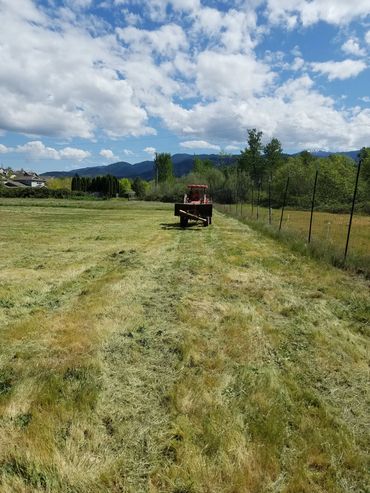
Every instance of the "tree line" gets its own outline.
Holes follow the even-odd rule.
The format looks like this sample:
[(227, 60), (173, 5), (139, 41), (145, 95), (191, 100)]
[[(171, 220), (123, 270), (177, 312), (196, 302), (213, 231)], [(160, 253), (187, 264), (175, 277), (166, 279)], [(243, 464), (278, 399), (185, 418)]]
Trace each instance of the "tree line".
[[(170, 153), (157, 153), (154, 160), (153, 170), (154, 180), (147, 181), (138, 177), (133, 180), (126, 178), (119, 179), (110, 175), (89, 178), (76, 175), (67, 184), (66, 179), (56, 179), (50, 184), (53, 189), (61, 188), (59, 181), (65, 180), (64, 188), (68, 188), (75, 193), (94, 194), (108, 198), (113, 196), (130, 197), (134, 195), (139, 199), (173, 202), (182, 200), (189, 183), (202, 183), (208, 185), (210, 194), (215, 202), (223, 203), (250, 202), (258, 200), (261, 205), (281, 206), (288, 176), (289, 188), (287, 196), (287, 205), (299, 208), (308, 208), (311, 203), (313, 183), (318, 170), (318, 177), (315, 205), (322, 210), (335, 211), (346, 211), (350, 208), (357, 168), (357, 163), (348, 157), (338, 154), (323, 158), (316, 157), (306, 150), (292, 157), (284, 153), (280, 141), (275, 137), (263, 145), (263, 132), (254, 128), (248, 130), (246, 146), (239, 156), (232, 156), (221, 153), (217, 163), (209, 159), (204, 159), (194, 156), (193, 168), (186, 176), (176, 177)], [(362, 165), (357, 198), (359, 208), (370, 213), (370, 148), (364, 148), (361, 152)]]
[(115, 176), (109, 175), (93, 177), (94, 178), (86, 177), (81, 177), (76, 173), (71, 182), (71, 191), (79, 191), (91, 193), (95, 193), (107, 197), (112, 197), (119, 193), (119, 181)]
[[(272, 207), (281, 207), (288, 176), (289, 178), (289, 188), (287, 196), (287, 204), (294, 207), (307, 208), (311, 205), (312, 189), (316, 173), (318, 171), (316, 202), (318, 208), (335, 211), (348, 210), (352, 197), (357, 168), (357, 163), (346, 156), (334, 154), (324, 158), (314, 156), (308, 151), (304, 151), (294, 156), (285, 155), (280, 141), (275, 137), (263, 145), (263, 132), (254, 128), (248, 130), (246, 147), (234, 160), (233, 164), (229, 164), (230, 156), (223, 155), (229, 159), (216, 165), (209, 159), (201, 159), (195, 156), (192, 170), (187, 176), (175, 178), (171, 156), (167, 153), (156, 154), (154, 165), (154, 181), (148, 184), (145, 197), (150, 200), (181, 201), (188, 183), (197, 182), (207, 184), (214, 201), (222, 203), (251, 202), (258, 198), (261, 205), (267, 205), (271, 201)], [(361, 152), (362, 167), (358, 192), (358, 203), (363, 209), (370, 213), (370, 148), (363, 148)]]

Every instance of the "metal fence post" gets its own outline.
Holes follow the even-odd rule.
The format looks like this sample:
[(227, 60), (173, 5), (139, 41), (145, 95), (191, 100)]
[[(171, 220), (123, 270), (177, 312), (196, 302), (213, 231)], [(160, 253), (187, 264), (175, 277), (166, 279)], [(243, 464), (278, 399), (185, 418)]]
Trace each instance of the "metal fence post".
[(353, 196), (351, 211), (347, 235), (346, 244), (344, 256), (344, 263), (346, 260), (347, 256), (350, 237), (352, 222), (353, 217), (356, 198), (358, 186), (360, 171), (362, 163), (362, 157), (360, 153), (360, 159), (358, 165), (356, 177), (355, 186)]
[(260, 180), (258, 188), (257, 201), (257, 212), (256, 217), (258, 221), (259, 218), (259, 206), (260, 198), (261, 186), (261, 182)]
[(310, 221), (308, 239), (308, 243), (310, 243), (311, 239), (312, 228), (313, 218), (314, 208), (316, 191), (318, 176), (318, 170), (316, 170), (314, 185), (312, 198), (311, 211)]
[(268, 186), (268, 206), (269, 210), (268, 213), (269, 223), (271, 226), (272, 222), (272, 218), (271, 201), (271, 179), (269, 179)]
[(279, 231), (280, 231), (282, 227), (282, 223), (284, 214), (284, 210), (285, 208), (287, 195), (289, 183), (289, 175), (287, 179), (286, 185), (283, 202), (279, 227)]
[(251, 202), (252, 216), (253, 218), (254, 208), (254, 187), (252, 183), (252, 198)]

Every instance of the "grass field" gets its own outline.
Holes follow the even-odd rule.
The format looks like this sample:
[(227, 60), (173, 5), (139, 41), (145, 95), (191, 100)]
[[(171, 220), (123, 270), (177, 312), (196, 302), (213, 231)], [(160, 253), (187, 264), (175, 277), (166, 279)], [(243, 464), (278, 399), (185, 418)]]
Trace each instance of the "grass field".
[(3, 199), (0, 203), (0, 489), (1, 493), (144, 493), (287, 493), (368, 492), (369, 402), (369, 283), (363, 279), (299, 254), (236, 220), (217, 213), (211, 227), (178, 228), (170, 205), (114, 201), (96, 202)]
[[(314, 211), (311, 238), (312, 247), (325, 256), (325, 252), (335, 261), (339, 262), (343, 260), (348, 230), (349, 214), (337, 214)], [(370, 216), (355, 214), (353, 218), (347, 261), (347, 265), (351, 266), (370, 274)], [(302, 211), (286, 209), (283, 217), (282, 228), (282, 234), (287, 233), (295, 236), (307, 243), (310, 220), (310, 211)], [(234, 205), (220, 205), (218, 209), (239, 218), (257, 220), (257, 210), (255, 206), (252, 215), (251, 204)], [(281, 210), (272, 209), (272, 228), (276, 230), (280, 225)], [(258, 220), (262, 223), (268, 224), (268, 208), (259, 207), (259, 215)]]

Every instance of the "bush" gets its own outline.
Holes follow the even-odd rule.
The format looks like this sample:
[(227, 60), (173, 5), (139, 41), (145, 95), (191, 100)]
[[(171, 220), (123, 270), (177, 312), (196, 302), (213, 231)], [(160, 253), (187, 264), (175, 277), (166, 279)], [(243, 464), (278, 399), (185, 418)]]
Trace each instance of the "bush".
[(56, 198), (60, 199), (65, 198), (84, 198), (89, 195), (84, 192), (74, 192), (67, 189), (49, 189), (46, 187), (34, 188), (30, 187), (24, 188), (9, 188), (0, 186), (0, 197), (11, 198)]

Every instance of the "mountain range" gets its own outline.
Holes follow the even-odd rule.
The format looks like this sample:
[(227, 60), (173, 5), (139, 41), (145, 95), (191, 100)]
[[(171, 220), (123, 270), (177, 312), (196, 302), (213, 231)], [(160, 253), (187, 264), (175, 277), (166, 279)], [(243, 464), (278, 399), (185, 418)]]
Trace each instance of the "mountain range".
[[(154, 179), (154, 161), (150, 160), (146, 160), (135, 164), (131, 164), (127, 162), (122, 161), (102, 166), (80, 168), (69, 171), (51, 171), (43, 173), (39, 176), (56, 177), (66, 177), (73, 176), (77, 173), (79, 176), (94, 177), (96, 176), (110, 174), (119, 178), (134, 178), (139, 177), (146, 180)], [(207, 159), (211, 160), (216, 166), (222, 164), (229, 165), (235, 162), (239, 155), (230, 155), (226, 156), (215, 154), (201, 154), (197, 155), (183, 154), (173, 154), (172, 159), (174, 167), (174, 172), (175, 176), (182, 176), (190, 172), (193, 167), (194, 158)], [(311, 153), (318, 157), (327, 157), (333, 154), (337, 154), (344, 155), (352, 159), (357, 160), (358, 151), (353, 151), (333, 153), (321, 151)]]

